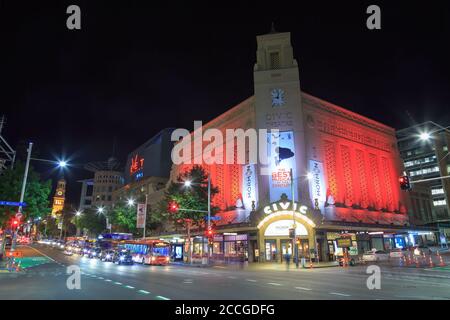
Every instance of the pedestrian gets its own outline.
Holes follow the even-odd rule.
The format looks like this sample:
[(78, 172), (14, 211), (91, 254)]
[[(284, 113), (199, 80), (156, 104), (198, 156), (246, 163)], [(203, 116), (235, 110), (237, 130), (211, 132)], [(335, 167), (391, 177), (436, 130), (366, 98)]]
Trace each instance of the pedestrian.
[(290, 254), (287, 253), (285, 256), (286, 264), (286, 268), (289, 269), (290, 265)]

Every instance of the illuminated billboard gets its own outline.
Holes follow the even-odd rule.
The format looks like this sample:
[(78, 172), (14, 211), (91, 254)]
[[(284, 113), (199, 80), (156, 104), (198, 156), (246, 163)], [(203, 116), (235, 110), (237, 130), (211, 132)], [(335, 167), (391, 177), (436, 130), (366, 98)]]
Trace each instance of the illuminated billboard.
[(274, 133), (272, 132), (267, 134), (268, 140), (268, 161), (270, 168), (270, 178), (269, 176), (270, 184), (269, 188), (270, 190), (270, 203), (280, 199), (282, 194), (285, 193), (290, 198), (292, 198), (290, 171), (292, 168), (294, 180), (294, 195), (295, 199), (298, 199), (297, 192), (297, 185), (296, 172), (295, 155), (294, 136), (292, 131), (286, 131)]

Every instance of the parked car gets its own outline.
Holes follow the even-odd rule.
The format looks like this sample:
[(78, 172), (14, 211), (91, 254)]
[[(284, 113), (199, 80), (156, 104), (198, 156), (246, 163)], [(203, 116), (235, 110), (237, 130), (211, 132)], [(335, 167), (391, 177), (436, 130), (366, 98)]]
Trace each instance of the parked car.
[(389, 259), (389, 253), (385, 252), (387, 251), (377, 250), (371, 250), (373, 251), (368, 251), (365, 253), (364, 253), (362, 257), (363, 261), (372, 262), (384, 261), (388, 261)]
[(393, 248), (389, 253), (389, 257), (392, 258), (402, 258), (406, 255), (405, 254), (406, 251), (400, 248)]
[(119, 264), (133, 264), (133, 261), (131, 253), (127, 250), (119, 250), (121, 251), (116, 251), (113, 260), (113, 262)]
[(115, 251), (110, 249), (106, 250), (102, 250), (99, 258), (100, 258), (101, 261), (110, 262), (112, 262), (115, 254)]

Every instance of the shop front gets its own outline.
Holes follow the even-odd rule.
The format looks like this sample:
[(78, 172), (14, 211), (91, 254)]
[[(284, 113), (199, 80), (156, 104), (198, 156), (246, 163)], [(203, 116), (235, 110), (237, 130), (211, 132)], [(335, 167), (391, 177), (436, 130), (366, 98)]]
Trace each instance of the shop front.
[[(311, 256), (311, 251), (315, 251), (315, 231), (316, 225), (309, 215), (309, 211), (306, 207), (296, 203), (294, 205), (294, 211), (288, 209), (292, 204), (288, 202), (283, 202), (279, 203), (274, 203), (264, 208), (265, 215), (260, 221), (257, 226), (258, 231), (257, 233), (259, 252), (259, 261), (264, 262), (282, 262), (287, 258), (295, 257), (295, 249), (299, 258), (305, 258), (309, 259)], [(292, 232), (295, 228), (295, 234)]]

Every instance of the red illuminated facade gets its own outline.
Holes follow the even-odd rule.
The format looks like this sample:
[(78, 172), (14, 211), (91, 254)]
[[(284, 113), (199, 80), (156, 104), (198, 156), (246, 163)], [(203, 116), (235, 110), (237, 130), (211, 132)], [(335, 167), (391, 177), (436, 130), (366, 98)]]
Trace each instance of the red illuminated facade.
[[(352, 251), (360, 253), (371, 248), (384, 249), (412, 245), (420, 239), (413, 231), (408, 215), (410, 200), (407, 193), (400, 191), (398, 179), (403, 173), (403, 165), (399, 155), (394, 129), (378, 122), (310, 95), (301, 91), (297, 63), (294, 58), (289, 33), (271, 33), (257, 37), (258, 47), (254, 75), (255, 94), (202, 127), (203, 131), (213, 127), (223, 132), (227, 129), (277, 129), (284, 133), (288, 144), (284, 145), (294, 173), (295, 208), (308, 208), (297, 212), (287, 205), (292, 201), (291, 193), (284, 191), (283, 187), (289, 189), (291, 182), (288, 175), (282, 184), (278, 178), (289, 172), (285, 167), (269, 175), (261, 175), (261, 164), (250, 167), (240, 164), (219, 164), (207, 165), (204, 156), (202, 165), (211, 177), (212, 184), (220, 190), (211, 201), (223, 211), (218, 214), (220, 220), (214, 221), (215, 232), (211, 257), (225, 260), (235, 257), (244, 257), (250, 261), (282, 261), (286, 254), (293, 254), (296, 249), (300, 257), (322, 260), (333, 260), (341, 254), (335, 240), (344, 236), (352, 238)], [(194, 164), (183, 164), (172, 167), (171, 180), (190, 168)], [(289, 236), (288, 230), (296, 226), (296, 246)], [(204, 245), (199, 244), (193, 251), (200, 254), (205, 251)], [(244, 201), (250, 190), (254, 193), (252, 202)], [(193, 153), (192, 162), (203, 155)], [(256, 172), (250, 177), (248, 173), (249, 168)], [(203, 148), (210, 143), (203, 141)], [(233, 158), (237, 157), (235, 148)]]

